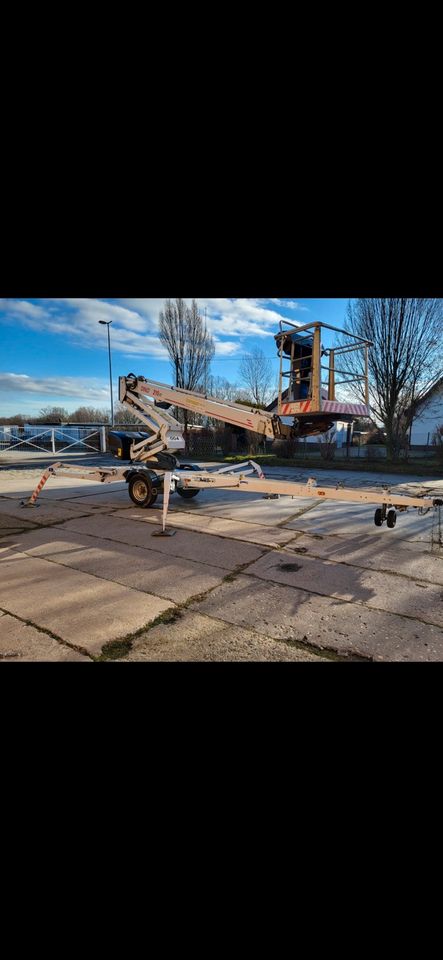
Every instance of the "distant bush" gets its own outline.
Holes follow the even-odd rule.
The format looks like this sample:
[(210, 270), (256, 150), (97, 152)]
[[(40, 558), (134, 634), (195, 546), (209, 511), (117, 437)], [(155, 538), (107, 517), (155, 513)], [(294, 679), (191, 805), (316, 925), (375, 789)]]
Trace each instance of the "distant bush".
[(300, 449), (300, 442), (295, 438), (289, 438), (273, 444), (272, 451), (274, 453), (279, 457), (286, 459), (292, 459)]

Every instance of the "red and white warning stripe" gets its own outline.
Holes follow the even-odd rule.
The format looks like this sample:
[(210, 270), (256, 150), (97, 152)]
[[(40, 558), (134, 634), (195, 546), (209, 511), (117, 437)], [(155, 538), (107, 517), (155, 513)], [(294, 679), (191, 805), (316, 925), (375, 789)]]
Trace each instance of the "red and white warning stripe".
[(37, 486), (28, 501), (24, 502), (22, 506), (34, 506), (39, 494), (45, 485), (50, 476), (54, 473), (57, 467), (61, 466), (61, 463), (57, 463), (48, 467), (44, 472)]
[(341, 413), (345, 413), (360, 416), (367, 416), (369, 412), (368, 408), (365, 404), (357, 403), (341, 403), (336, 401), (322, 400), (322, 412)]
[(355, 416), (368, 416), (369, 412), (369, 408), (364, 404), (354, 403), (344, 403), (322, 399), (321, 406), (321, 410), (312, 409), (312, 400), (300, 402), (291, 402), (282, 404), (281, 413), (283, 416), (294, 415), (304, 415), (308, 413), (340, 413)]
[(282, 415), (289, 415), (292, 413), (297, 413), (304, 414), (310, 411), (311, 403), (311, 399), (303, 402), (294, 402), (290, 403), (282, 404)]

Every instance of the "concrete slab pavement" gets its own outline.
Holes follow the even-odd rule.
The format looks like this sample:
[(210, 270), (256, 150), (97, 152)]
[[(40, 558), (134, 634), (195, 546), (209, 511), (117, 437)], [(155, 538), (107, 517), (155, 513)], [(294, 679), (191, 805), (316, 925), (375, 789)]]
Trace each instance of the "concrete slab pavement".
[(47, 634), (9, 615), (0, 615), (0, 661), (9, 662), (19, 661), (24, 662), (34, 661), (45, 662), (53, 661), (58, 662), (91, 662), (90, 658), (69, 647), (58, 642)]
[[(249, 660), (317, 658), (322, 648), (346, 656), (380, 660), (443, 660), (443, 558), (430, 553), (430, 535), (435, 513), (422, 518), (414, 511), (399, 515), (396, 529), (376, 528), (372, 520), (375, 506), (302, 498), (263, 501), (261, 495), (212, 490), (189, 502), (174, 495), (167, 524), (177, 530), (171, 539), (156, 539), (151, 536), (161, 519), (161, 497), (155, 509), (141, 510), (130, 502), (125, 484), (103, 485), (63, 478), (50, 481), (41, 507), (29, 512), (18, 506), (25, 479), (27, 496), (35, 486), (35, 477), (11, 477), (6, 487), (0, 470), (0, 559), (0, 619), (0, 638), (4, 621), (14, 642), (7, 641), (3, 661), (30, 657), (62, 659), (73, 653), (86, 659), (100, 654), (104, 643), (138, 632), (129, 659), (172, 659)], [(160, 613), (190, 601), (188, 611), (178, 610), (178, 620), (144, 630)], [(348, 485), (381, 490), (387, 475), (376, 478), (353, 474)], [(272, 472), (300, 482), (313, 473), (278, 469)], [(334, 472), (318, 472), (318, 484), (334, 484)], [(416, 492), (409, 477), (402, 492)], [(416, 489), (422, 489), (426, 481), (418, 477)], [(27, 634), (16, 626), (26, 620)], [(225, 582), (226, 574), (233, 572), (233, 580)], [(191, 599), (206, 594), (200, 602)]]
[(394, 537), (381, 539), (371, 536), (344, 536), (333, 535), (322, 537), (313, 537), (306, 534), (299, 534), (296, 539), (284, 547), (284, 552), (289, 556), (308, 554), (310, 556), (373, 570), (384, 571), (435, 584), (443, 585), (443, 556), (432, 555), (426, 542), (398, 540), (395, 532)]
[(284, 496), (277, 499), (267, 499), (262, 494), (246, 493), (242, 491), (230, 490), (208, 490), (201, 491), (195, 498), (187, 501), (178, 494), (173, 496), (170, 501), (171, 508), (195, 516), (203, 515), (257, 524), (261, 526), (270, 526), (275, 527), (291, 519), (303, 511), (313, 498), (305, 498)]
[(93, 576), (66, 568), (54, 562), (17, 553), (13, 556), (0, 557), (0, 609), (42, 627), (86, 653), (99, 654), (104, 643), (137, 631), (172, 605), (170, 601)]
[(301, 516), (287, 523), (285, 528), (298, 530), (311, 534), (326, 536), (338, 534), (345, 537), (359, 535), (376, 537), (378, 542), (394, 541), (405, 540), (422, 541), (430, 546), (432, 529), (435, 519), (434, 510), (421, 517), (415, 509), (397, 515), (397, 526), (393, 529), (389, 529), (384, 523), (382, 527), (376, 527), (374, 523), (374, 515), (376, 505), (347, 503), (330, 501), (324, 502), (319, 500), (314, 502), (313, 508)]
[[(119, 543), (80, 533), (52, 528), (33, 532), (17, 539), (8, 554), (21, 550), (22, 556), (40, 557), (105, 580), (110, 580), (128, 587), (180, 603), (219, 584), (226, 575), (226, 569), (208, 563), (204, 564), (172, 557), (165, 557), (157, 551)], [(6, 549), (2, 553), (0, 541), (0, 556), (6, 556)]]
[(222, 584), (200, 603), (191, 605), (189, 609), (257, 632), (272, 638), (301, 641), (321, 650), (332, 650), (345, 657), (354, 656), (381, 661), (439, 661), (443, 659), (443, 630), (436, 626), (420, 623), (407, 617), (368, 608), (363, 605), (313, 594), (295, 587), (266, 582), (247, 575), (240, 575), (233, 584)]
[(205, 564), (209, 562), (214, 565), (231, 571), (238, 565), (251, 562), (259, 557), (264, 551), (257, 546), (236, 541), (234, 550), (229, 540), (220, 537), (185, 531), (179, 536), (168, 538), (152, 538), (153, 525), (148, 519), (137, 522), (119, 517), (106, 518), (105, 537), (102, 517), (92, 517), (68, 521), (63, 526), (64, 530), (89, 534), (134, 546), (146, 548), (167, 556), (196, 561)]
[(25, 520), (20, 521), (14, 517), (0, 513), (0, 538), (6, 536), (15, 531), (27, 529), (32, 530), (37, 528), (37, 525)]
[(92, 508), (88, 506), (86, 508), (68, 501), (62, 503), (48, 500), (42, 501), (40, 505), (32, 508), (21, 507), (17, 500), (10, 499), (6, 500), (0, 500), (0, 519), (3, 517), (13, 519), (17, 527), (24, 527), (29, 524), (36, 526), (44, 526), (50, 523), (55, 523), (78, 516), (83, 516), (94, 512)]
[(381, 572), (323, 559), (315, 559), (308, 556), (290, 555), (272, 552), (248, 567), (248, 575), (283, 584), (312, 593), (362, 604), (366, 607), (392, 612), (443, 628), (443, 592), (441, 586), (386, 572)]
[(129, 655), (123, 659), (127, 662), (136, 661), (199, 661), (236, 662), (243, 661), (265, 662), (274, 661), (297, 662), (316, 662), (327, 659), (306, 650), (294, 648), (290, 644), (259, 635), (253, 631), (221, 622), (200, 614), (186, 612), (180, 620), (167, 626), (157, 625), (137, 638)]
[[(226, 538), (259, 544), (270, 547), (274, 547), (288, 543), (296, 536), (294, 531), (282, 528), (262, 525), (250, 522), (242, 522), (236, 519), (225, 519), (203, 513), (197, 514), (196, 512), (172, 510), (168, 512), (167, 527), (183, 529), (215, 535)], [(156, 525), (160, 525), (162, 521), (161, 509), (152, 509), (134, 508), (124, 511), (116, 511), (113, 516), (120, 517), (128, 520), (139, 521)]]

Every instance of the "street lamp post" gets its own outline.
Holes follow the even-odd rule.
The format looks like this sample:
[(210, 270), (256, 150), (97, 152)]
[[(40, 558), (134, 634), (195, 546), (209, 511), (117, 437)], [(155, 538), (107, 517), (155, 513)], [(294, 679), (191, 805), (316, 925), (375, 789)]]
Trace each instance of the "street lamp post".
[(113, 399), (112, 376), (111, 353), (110, 340), (110, 332), (109, 328), (113, 320), (109, 321), (100, 320), (99, 323), (107, 326), (108, 340), (109, 367), (110, 384), (111, 404), (111, 426), (113, 429), (114, 425)]

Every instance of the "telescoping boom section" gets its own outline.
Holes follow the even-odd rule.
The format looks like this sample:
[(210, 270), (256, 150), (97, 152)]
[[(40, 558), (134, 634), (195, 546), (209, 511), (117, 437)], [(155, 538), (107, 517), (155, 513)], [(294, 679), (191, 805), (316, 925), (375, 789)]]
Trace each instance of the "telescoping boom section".
[[(265, 410), (232, 402), (218, 400), (201, 393), (167, 385), (144, 377), (131, 374), (119, 378), (119, 398), (121, 403), (127, 406), (143, 420), (146, 409), (152, 405), (147, 398), (153, 398), (154, 406), (163, 405), (177, 407), (233, 425), (271, 438), (288, 437), (292, 434), (291, 427), (281, 423), (280, 417)], [(167, 415), (165, 410), (156, 410), (156, 417)]]

